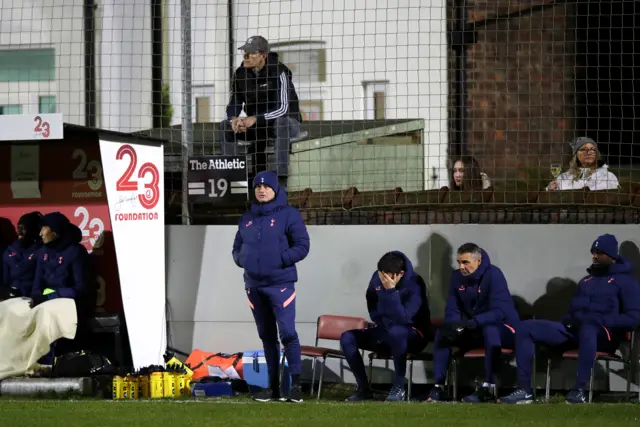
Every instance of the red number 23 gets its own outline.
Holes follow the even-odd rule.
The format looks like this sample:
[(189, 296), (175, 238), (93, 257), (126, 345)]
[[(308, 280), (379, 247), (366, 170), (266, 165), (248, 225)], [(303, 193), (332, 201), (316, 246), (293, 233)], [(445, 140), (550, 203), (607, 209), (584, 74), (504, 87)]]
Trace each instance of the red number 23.
[[(138, 172), (138, 179), (143, 179), (147, 174), (151, 174), (151, 182), (144, 184), (144, 193), (138, 195), (138, 199), (141, 205), (146, 209), (152, 209), (158, 204), (160, 197), (160, 188), (159, 190), (160, 176), (157, 168), (152, 162), (147, 162), (142, 165)], [(116, 154), (116, 160), (122, 160), (126, 154), (130, 158), (128, 166), (116, 184), (116, 191), (138, 191), (138, 181), (132, 179), (137, 165), (137, 154), (135, 150), (132, 146), (127, 144), (120, 147)]]

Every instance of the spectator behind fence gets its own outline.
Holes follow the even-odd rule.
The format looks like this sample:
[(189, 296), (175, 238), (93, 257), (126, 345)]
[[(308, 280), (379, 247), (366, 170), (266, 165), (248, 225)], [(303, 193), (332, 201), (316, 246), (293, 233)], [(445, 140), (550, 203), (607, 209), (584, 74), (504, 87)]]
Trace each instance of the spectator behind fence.
[(14, 242), (4, 251), (3, 258), (3, 270), (2, 283), (0, 289), (0, 300), (15, 297), (30, 297), (35, 275), (36, 267), (37, 251), (42, 247), (42, 241), (39, 235), (41, 227), (41, 219), (42, 215), (38, 212), (32, 212), (24, 215), (19, 219), (17, 226), (17, 233), (18, 239)]
[(638, 283), (631, 274), (632, 266), (630, 262), (619, 256), (617, 239), (612, 235), (605, 234), (598, 237), (591, 246), (592, 264), (586, 271), (590, 274), (579, 282), (568, 312), (560, 322), (544, 320), (528, 320), (522, 322), (516, 333), (516, 357), (518, 372), (519, 389), (501, 399), (505, 403), (520, 404), (533, 402), (531, 379), (536, 344), (554, 347), (565, 347), (566, 350), (578, 348), (578, 369), (575, 385), (566, 398), (567, 403), (586, 403), (585, 388), (591, 374), (597, 351), (614, 353), (626, 334), (640, 325), (640, 289)]
[(459, 191), (482, 190), (489, 188), (491, 186), (491, 182), (487, 174), (480, 172), (480, 168), (476, 160), (471, 156), (462, 156), (453, 163), (453, 166), (450, 171), (450, 175), (449, 179), (450, 183), (450, 189), (453, 191)]
[(451, 347), (458, 347), (465, 351), (483, 347), (485, 351), (484, 382), (473, 394), (462, 399), (469, 403), (479, 403), (495, 401), (495, 382), (494, 373), (499, 360), (502, 348), (513, 349), (515, 337), (515, 331), (518, 327), (519, 318), (504, 275), (498, 267), (493, 265), (487, 253), (475, 244), (468, 243), (461, 246), (457, 252), (458, 269), (452, 273), (445, 310), (444, 325), (437, 331), (434, 346), (434, 379), (435, 385), (428, 396), (427, 401), (439, 401), (443, 399), (443, 385), (446, 378), (451, 354)]
[(562, 173), (553, 181), (547, 186), (546, 190), (578, 190), (587, 187), (591, 190), (613, 190), (619, 188), (619, 182), (617, 177), (612, 173), (608, 171), (608, 166), (601, 160), (601, 156), (596, 142), (592, 139), (586, 136), (577, 138), (570, 143), (572, 151), (572, 157), (567, 171)]
[(395, 370), (395, 379), (386, 400), (391, 401), (403, 401), (405, 396), (404, 384), (406, 372), (407, 354), (420, 352), (426, 345), (430, 328), (430, 314), (425, 283), (421, 276), (413, 270), (412, 262), (401, 252), (394, 251), (385, 254), (378, 262), (377, 269), (373, 274), (366, 292), (367, 306), (371, 319), (376, 324), (373, 328), (345, 331), (339, 339), (346, 359), (357, 381), (357, 389), (355, 394), (346, 399), (350, 401), (373, 400), (373, 394), (369, 386), (364, 364), (359, 349), (381, 352), (392, 357)]
[[(259, 172), (266, 169), (267, 159), (265, 151), (268, 139), (275, 139), (276, 171), (280, 186), (286, 189), (290, 146), (290, 139), (299, 136), (302, 118), (299, 108), (298, 97), (292, 79), (292, 74), (289, 68), (279, 61), (277, 52), (270, 52), (268, 41), (260, 36), (252, 36), (238, 49), (244, 51), (244, 60), (235, 72), (231, 86), (231, 95), (226, 110), (226, 119), (221, 125), (223, 155), (237, 155), (238, 141), (245, 141), (250, 143), (246, 154), (255, 154), (250, 175), (250, 180)], [(247, 117), (239, 117), (243, 109), (243, 105)]]

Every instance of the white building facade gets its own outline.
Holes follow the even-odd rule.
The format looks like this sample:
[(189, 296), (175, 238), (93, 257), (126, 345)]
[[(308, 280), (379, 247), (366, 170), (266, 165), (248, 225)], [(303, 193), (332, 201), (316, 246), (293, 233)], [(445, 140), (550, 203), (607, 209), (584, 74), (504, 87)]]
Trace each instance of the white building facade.
[[(0, 114), (63, 113), (65, 122), (82, 125), (86, 124), (85, 111), (86, 96), (85, 79), (85, 2), (81, 0), (0, 0)], [(91, 35), (94, 39), (95, 51), (95, 125), (107, 129), (128, 132), (151, 128), (151, 33), (150, 0), (95, 0), (95, 25)]]

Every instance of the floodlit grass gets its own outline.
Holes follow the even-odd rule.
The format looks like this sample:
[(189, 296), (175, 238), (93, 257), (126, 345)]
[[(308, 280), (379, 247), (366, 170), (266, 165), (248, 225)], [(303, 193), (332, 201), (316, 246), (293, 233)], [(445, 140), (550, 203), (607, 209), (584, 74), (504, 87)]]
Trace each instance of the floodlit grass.
[(275, 402), (269, 403), (255, 403), (243, 398), (218, 400), (136, 401), (56, 400), (0, 400), (0, 426), (48, 426), (108, 427), (123, 426), (139, 427), (146, 426), (160, 427), (225, 426), (243, 427), (260, 426), (300, 426), (337, 427), (339, 423), (349, 426), (443, 426), (470, 427), (521, 426), (570, 427), (637, 426), (640, 418), (640, 404), (617, 404), (569, 405), (563, 404), (511, 406), (503, 405), (430, 404), (420, 403), (380, 403), (352, 404), (323, 401), (319, 403), (312, 400), (299, 404)]

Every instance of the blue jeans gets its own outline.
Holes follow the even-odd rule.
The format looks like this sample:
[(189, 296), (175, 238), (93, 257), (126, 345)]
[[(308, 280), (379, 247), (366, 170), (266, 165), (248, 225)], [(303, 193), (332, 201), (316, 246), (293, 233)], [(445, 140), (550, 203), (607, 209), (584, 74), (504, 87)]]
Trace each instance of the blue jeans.
[(245, 141), (251, 143), (247, 148), (247, 155), (253, 155), (253, 170), (249, 173), (255, 176), (259, 172), (267, 169), (267, 157), (265, 152), (268, 140), (275, 139), (275, 153), (276, 161), (275, 170), (278, 177), (286, 178), (288, 175), (288, 168), (290, 148), (290, 139), (297, 137), (300, 133), (300, 124), (296, 119), (289, 117), (280, 117), (276, 119), (268, 122), (266, 128), (257, 128), (258, 125), (254, 125), (244, 133), (234, 133), (231, 127), (230, 121), (226, 120), (221, 123), (221, 127), (222, 155), (238, 155), (238, 141)]

